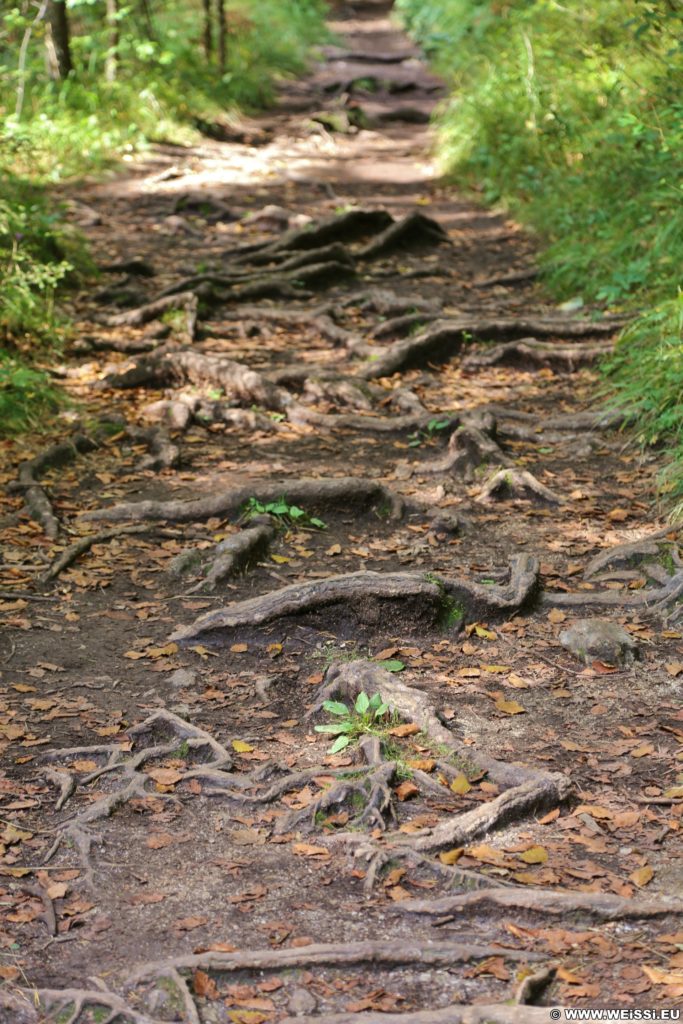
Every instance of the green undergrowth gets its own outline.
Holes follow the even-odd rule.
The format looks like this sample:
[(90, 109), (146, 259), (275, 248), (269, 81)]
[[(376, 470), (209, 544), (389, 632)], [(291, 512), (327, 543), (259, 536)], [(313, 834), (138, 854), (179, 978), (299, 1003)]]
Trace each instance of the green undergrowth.
[(190, 142), (197, 136), (196, 125), (229, 119), (230, 111), (261, 109), (271, 102), (277, 78), (302, 72), (312, 44), (326, 37), (323, 0), (226, 0), (227, 39), (225, 72), (218, 69), (215, 56), (208, 61), (202, 50), (202, 4), (197, 0), (173, 0), (154, 6), (149, 24), (142, 17), (142, 7), (120, 4), (117, 80), (105, 81), (108, 36), (100, 6), (82, 0), (68, 3), (74, 70), (66, 81), (53, 81), (47, 73), (44, 56), (44, 23), (33, 25), (26, 64), (22, 71), (19, 55), (20, 45), (35, 13), (18, 4), (12, 7), (0, 32), (0, 139), (4, 149), (13, 151), (16, 170), (53, 182), (103, 168), (150, 141)]
[(44, 366), (58, 355), (67, 332), (67, 320), (56, 308), (55, 295), (58, 287), (75, 281), (91, 268), (82, 244), (63, 222), (59, 211), (49, 204), (44, 189), (14, 176), (0, 158), (0, 178), (3, 187), (0, 196), (0, 435), (10, 435), (42, 423), (64, 403)]
[(313, 43), (325, 38), (324, 0), (227, 0), (226, 71), (219, 72), (215, 50), (211, 62), (202, 53), (202, 4), (197, 0), (174, 0), (153, 6), (119, 3), (117, 79), (107, 82), (105, 72), (109, 41), (100, 5), (87, 0), (68, 0), (73, 70), (65, 80), (55, 80), (47, 73), (44, 5), (11, 3), (0, 19), (0, 436), (34, 428), (61, 404), (46, 370), (58, 357), (70, 324), (55, 302), (56, 295), (93, 269), (77, 236), (69, 230), (47, 190), (50, 185), (89, 174), (100, 174), (151, 141), (191, 142), (199, 137), (197, 128), (229, 123), (235, 111), (261, 109), (272, 100), (277, 78), (302, 72)]
[(662, 483), (671, 498), (683, 499), (683, 443), (680, 411), (681, 301), (677, 297), (683, 253), (683, 0), (513, 0), (397, 0), (397, 6), (412, 34), (418, 39), (450, 86), (450, 97), (438, 114), (439, 152), (444, 170), (460, 183), (476, 187), (487, 203), (500, 203), (537, 232), (544, 247), (540, 257), (545, 282), (559, 299), (578, 298), (605, 308), (635, 310), (640, 316), (624, 334), (615, 357), (605, 369), (616, 402), (637, 415), (636, 433), (643, 443), (658, 443), (669, 450), (673, 460)]

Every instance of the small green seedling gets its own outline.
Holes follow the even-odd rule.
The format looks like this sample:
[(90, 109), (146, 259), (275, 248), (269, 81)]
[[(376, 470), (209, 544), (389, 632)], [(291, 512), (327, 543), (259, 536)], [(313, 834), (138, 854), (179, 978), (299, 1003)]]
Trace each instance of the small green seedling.
[(425, 428), (417, 431), (409, 435), (408, 442), (410, 447), (418, 447), (424, 443), (433, 440), (437, 433), (447, 428), (450, 423), (450, 419), (445, 419), (433, 418), (428, 423)]
[(323, 705), (324, 710), (338, 718), (336, 722), (315, 726), (315, 731), (337, 736), (328, 753), (336, 753), (344, 749), (361, 735), (368, 734), (378, 735), (382, 733), (381, 721), (390, 710), (378, 692), (371, 697), (364, 692), (360, 692), (352, 709), (340, 701), (326, 700)]
[(306, 511), (295, 505), (289, 505), (284, 497), (272, 502), (264, 503), (253, 497), (249, 498), (242, 511), (242, 520), (248, 521), (259, 515), (271, 515), (284, 527), (290, 527), (295, 525), (301, 527), (312, 527), (322, 530), (327, 528), (327, 524), (319, 518), (310, 516)]

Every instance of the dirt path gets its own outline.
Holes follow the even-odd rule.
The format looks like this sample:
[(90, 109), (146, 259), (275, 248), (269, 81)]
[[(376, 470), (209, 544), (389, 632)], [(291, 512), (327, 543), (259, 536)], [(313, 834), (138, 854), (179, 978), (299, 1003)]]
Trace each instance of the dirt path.
[[(7, 445), (0, 590), (3, 772), (2, 776), (1, 1021), (263, 1024), (270, 1021), (546, 1021), (551, 1006), (676, 1007), (683, 997), (681, 823), (681, 638), (675, 615), (683, 585), (676, 535), (654, 520), (650, 499), (655, 466), (638, 459), (611, 421), (590, 411), (591, 362), (610, 346), (617, 324), (584, 311), (581, 319), (547, 304), (533, 284), (533, 250), (514, 223), (461, 201), (434, 176), (426, 118), (443, 92), (377, 3), (339, 14), (339, 43), (309, 79), (286, 87), (277, 112), (244, 127), (241, 142), (210, 141), (191, 151), (162, 145), (129, 175), (69, 197), (100, 264), (127, 264), (77, 301), (79, 331), (62, 371), (66, 386), (88, 411), (64, 418), (64, 436)], [(384, 735), (330, 754), (323, 699), (353, 700), (379, 693), (392, 710)], [(598, 617), (574, 643), (586, 662), (566, 651), (559, 636), (579, 619)], [(49, 1017), (31, 1007), (36, 988)]]

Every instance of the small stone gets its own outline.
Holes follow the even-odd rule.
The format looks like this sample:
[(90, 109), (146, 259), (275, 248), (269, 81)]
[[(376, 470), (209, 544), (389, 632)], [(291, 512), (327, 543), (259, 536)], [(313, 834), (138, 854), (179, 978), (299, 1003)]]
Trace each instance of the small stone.
[(585, 664), (590, 665), (595, 659), (611, 665), (630, 666), (637, 655), (637, 644), (635, 639), (618, 624), (609, 620), (595, 618), (579, 620), (559, 635), (560, 644)]
[(313, 1012), (317, 1006), (317, 1001), (313, 995), (304, 988), (295, 988), (290, 997), (288, 1003), (288, 1011), (294, 1015), (297, 1016)]
[(196, 683), (197, 674), (195, 671), (182, 668), (179, 668), (170, 675), (167, 680), (170, 686), (176, 689), (192, 687)]

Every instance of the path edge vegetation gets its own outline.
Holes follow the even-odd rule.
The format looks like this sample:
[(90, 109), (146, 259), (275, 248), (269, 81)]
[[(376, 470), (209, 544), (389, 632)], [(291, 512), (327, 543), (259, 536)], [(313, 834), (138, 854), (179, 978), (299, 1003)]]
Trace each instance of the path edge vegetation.
[(55, 197), (54, 188), (90, 176), (100, 177), (149, 144), (161, 141), (188, 144), (213, 131), (234, 125), (237, 114), (260, 110), (273, 102), (278, 79), (303, 72), (315, 44), (328, 40), (325, 0), (178, 0), (92, 3), (87, 0), (39, 0), (10, 4), (0, 26), (0, 438), (44, 426), (65, 402), (59, 389), (51, 383), (50, 367), (61, 353), (70, 329), (68, 314), (56, 304), (55, 296), (93, 276), (95, 270), (79, 237), (66, 222), (64, 206)]
[(556, 297), (634, 313), (634, 321), (622, 334), (614, 356), (602, 365), (604, 383), (597, 397), (627, 411), (637, 442), (664, 450), (667, 464), (660, 478), (660, 496), (675, 518), (683, 517), (683, 404), (680, 369), (683, 352), (683, 300), (680, 269), (683, 261), (683, 4), (680, 0), (534, 0), (395, 0), (405, 26), (449, 85), (449, 96), (436, 117), (438, 155), (442, 171), (460, 186), (469, 185), (481, 202), (501, 204), (538, 235), (543, 246), (539, 257), (543, 282)]

